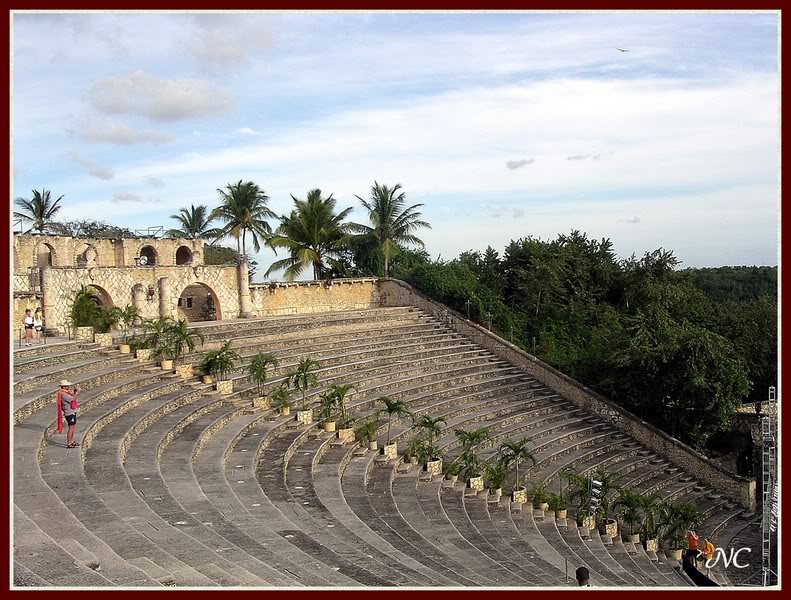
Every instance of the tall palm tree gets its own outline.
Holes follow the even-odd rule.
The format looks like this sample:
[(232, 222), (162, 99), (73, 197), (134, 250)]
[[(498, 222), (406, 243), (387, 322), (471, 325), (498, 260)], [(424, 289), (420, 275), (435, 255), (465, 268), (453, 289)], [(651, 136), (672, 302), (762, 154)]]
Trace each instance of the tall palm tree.
[(402, 417), (412, 415), (403, 401), (395, 399), (386, 396), (378, 399), (384, 406), (383, 411), (387, 413), (388, 417), (388, 424), (386, 445), (390, 445), (391, 433), (391, 425), (392, 417), (395, 416)]
[(335, 259), (348, 239), (349, 225), (341, 222), (354, 209), (350, 206), (336, 215), (335, 211), (336, 201), (332, 196), (322, 198), (320, 189), (314, 189), (309, 192), (305, 200), (296, 199), (292, 194), (295, 206), (290, 215), (281, 217), (281, 224), (268, 242), (273, 249), (284, 248), (289, 252), (290, 257), (274, 262), (266, 272), (267, 277), (271, 272), (285, 269), (284, 276), (288, 281), (294, 280), (310, 264), (313, 268), (314, 280), (320, 280), (327, 267), (326, 262)]
[(248, 373), (258, 389), (259, 397), (264, 397), (263, 387), (267, 379), (267, 371), (269, 367), (276, 368), (280, 365), (276, 356), (272, 353), (261, 353), (256, 355), (251, 362), (248, 368)]
[(405, 192), (399, 192), (401, 185), (397, 184), (391, 188), (385, 185), (381, 185), (375, 182), (371, 189), (371, 195), (369, 200), (356, 196), (368, 211), (371, 226), (359, 224), (351, 224), (351, 228), (355, 233), (375, 239), (384, 256), (384, 278), (389, 277), (389, 269), (390, 259), (400, 251), (400, 244), (423, 247), (423, 242), (412, 233), (419, 228), (431, 228), (429, 223), (420, 219), (421, 213), (415, 210), (424, 204), (416, 204), (404, 209), (405, 199)]
[(203, 205), (196, 206), (190, 204), (190, 208), (183, 208), (179, 209), (179, 214), (171, 215), (170, 218), (179, 222), (182, 229), (171, 229), (165, 234), (168, 236), (189, 239), (208, 239), (218, 237), (220, 230), (208, 227), (214, 218), (210, 215), (207, 216), (207, 207)]
[(306, 394), (307, 390), (314, 387), (318, 384), (316, 375), (314, 371), (320, 366), (318, 362), (308, 358), (302, 358), (299, 362), (296, 368), (288, 377), (289, 384), (293, 385), (294, 389), (301, 391), (302, 395), (302, 410), (305, 411), (306, 401)]
[(42, 234), (54, 223), (54, 218), (60, 209), (59, 203), (64, 196), (62, 195), (56, 200), (52, 202), (50, 190), (42, 189), (42, 193), (32, 189), (33, 198), (30, 200), (20, 197), (16, 198), (14, 204), (21, 209), (14, 212), (14, 218), (32, 223), (31, 227), (26, 233), (35, 230)]
[(438, 437), (442, 429), (440, 424), (443, 424), (447, 425), (447, 421), (444, 417), (440, 416), (434, 418), (429, 415), (422, 415), (416, 422), (416, 426), (426, 431), (429, 444), (433, 444), (434, 440)]
[(482, 427), (474, 430), (468, 431), (457, 429), (454, 432), (458, 439), (461, 443), (464, 450), (473, 449), (490, 440), (489, 429), (486, 427)]
[(168, 355), (177, 360), (187, 351), (193, 352), (198, 340), (203, 343), (205, 339), (202, 333), (196, 329), (188, 328), (186, 320), (181, 319), (175, 322), (171, 322), (165, 331), (165, 351)]
[(246, 260), (246, 235), (250, 233), (255, 252), (260, 251), (260, 240), (266, 242), (271, 234), (271, 228), (265, 219), (276, 219), (276, 215), (266, 206), (270, 198), (252, 181), (244, 182), (240, 180), (235, 184), (227, 184), (225, 190), (217, 189), (222, 203), (210, 213), (209, 220), (216, 219), (226, 224), (217, 230), (216, 237), (220, 238), (229, 235), (237, 239), (237, 249), (244, 260)]
[(514, 440), (510, 439), (502, 443), (500, 447), (500, 451), (506, 468), (513, 462), (515, 466), (515, 482), (514, 489), (518, 488), (520, 484), (518, 469), (520, 461), (525, 460), (530, 460), (534, 466), (536, 463), (535, 456), (528, 450), (528, 444), (533, 441), (530, 437), (526, 437), (520, 440)]

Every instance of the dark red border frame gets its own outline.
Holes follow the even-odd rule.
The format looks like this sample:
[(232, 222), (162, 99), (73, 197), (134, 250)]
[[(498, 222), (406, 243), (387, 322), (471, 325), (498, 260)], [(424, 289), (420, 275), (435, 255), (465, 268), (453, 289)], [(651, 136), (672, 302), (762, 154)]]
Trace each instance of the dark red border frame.
[[(134, 2), (83, 0), (45, 0), (36, 2), (5, 1), (1, 26), (4, 52), (10, 52), (9, 15), (14, 10), (211, 10), (323, 10), (512, 10), (687, 10), (783, 10), (785, 0), (751, 2), (728, 0), (699, 0), (691, 4), (682, 0), (640, 0), (629, 2), (625, 0), (575, 0), (557, 3), (548, 0), (520, 2), (516, 0), (428, 0), (424, 2), (413, 0), (270, 0), (260, 3), (249, 0), (227, 1), (220, 6), (208, 0), (172, 0), (161, 2), (154, 0), (138, 0)], [(461, 594), (498, 594), (550, 594), (566, 597), (576, 593), (595, 594), (671, 594), (686, 597), (702, 592), (736, 594), (777, 594), (780, 590), (763, 590), (748, 588), (721, 590), (700, 588), (691, 590), (663, 589), (614, 591), (608, 590), (557, 588), (543, 591), (475, 590), (434, 591), (429, 589), (417, 591), (396, 590), (372, 591), (363, 589), (339, 591), (334, 590), (308, 591), (292, 590), (256, 592), (267, 597), (286, 595), (300, 597), (319, 595), (340, 598), (347, 595), (407, 594), (421, 596), (457, 597)], [(10, 514), (8, 487), (11, 471), (11, 453), (3, 463), (2, 480), (6, 485), (2, 502)], [(9, 243), (0, 247), (3, 258), (2, 267), (9, 286), (8, 300), (10, 305), (11, 275), (8, 271), (10, 259)], [(3, 132), (10, 141), (10, 88), (2, 99), (7, 118), (3, 120)], [(2, 558), (0, 592), (9, 593), (9, 560)], [(147, 590), (143, 593), (175, 595), (212, 593), (207, 590), (171, 590)], [(8, 369), (8, 398), (11, 398), (10, 346), (7, 342), (1, 347)], [(791, 251), (783, 248), (782, 241), (783, 210), (779, 198), (781, 263)], [(10, 189), (10, 148), (5, 162), (8, 166), (3, 175), (6, 189)], [(2, 231), (6, 240), (10, 239), (11, 219), (2, 219)], [(791, 567), (791, 559), (787, 559), (790, 542), (784, 545), (783, 573)], [(781, 58), (791, 57), (791, 52), (784, 43), (781, 26)], [(3, 61), (3, 80), (8, 86), (10, 71), (9, 62)], [(11, 552), (8, 521), (3, 520), (1, 525)], [(34, 596), (55, 592), (43, 590), (26, 590), (18, 592)], [(789, 128), (782, 120), (782, 99), (781, 95), (781, 142)], [(116, 594), (131, 595), (137, 593), (132, 590), (119, 590)], [(782, 315), (783, 281), (781, 276), (780, 309)], [(784, 506), (791, 506), (791, 494), (788, 494)], [(230, 590), (217, 589), (221, 593), (234, 593)], [(9, 419), (8, 441), (12, 433)], [(92, 595), (101, 591), (97, 590), (86, 592)], [(780, 337), (782, 347), (783, 333), (781, 328)], [(791, 474), (791, 462), (786, 471)], [(70, 592), (77, 595), (85, 592)], [(782, 374), (782, 353), (780, 369)]]

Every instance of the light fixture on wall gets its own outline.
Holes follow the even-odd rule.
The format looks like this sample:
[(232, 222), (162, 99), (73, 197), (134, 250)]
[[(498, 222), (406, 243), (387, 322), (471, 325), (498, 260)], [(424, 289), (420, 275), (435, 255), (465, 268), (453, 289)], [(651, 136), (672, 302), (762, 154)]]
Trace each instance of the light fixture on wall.
[(155, 295), (155, 288), (152, 286), (148, 286), (147, 293), (147, 299), (149, 302), (153, 302)]

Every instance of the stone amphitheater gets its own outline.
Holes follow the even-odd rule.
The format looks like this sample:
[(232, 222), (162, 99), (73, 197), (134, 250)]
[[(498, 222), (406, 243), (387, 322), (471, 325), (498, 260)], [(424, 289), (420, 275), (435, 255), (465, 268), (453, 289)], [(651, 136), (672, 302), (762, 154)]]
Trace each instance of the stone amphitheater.
[[(119, 587), (488, 587), (571, 586), (577, 566), (588, 566), (595, 587), (693, 586), (671, 555), (602, 535), (524, 504), (471, 489), (398, 459), (388, 460), (358, 443), (347, 443), (315, 424), (304, 425), (274, 409), (253, 407), (251, 399), (259, 395), (242, 370), (261, 349), (275, 354), (281, 363), (265, 386), (272, 390), (303, 356), (319, 361), (319, 386), (307, 394), (312, 404), (331, 383), (355, 383), (349, 409), (360, 419), (376, 410), (376, 399), (384, 395), (404, 401), (415, 415), (443, 416), (447, 421), (439, 440), (448, 462), (460, 452), (452, 430), (487, 426), (496, 442), (488, 456), (508, 437), (532, 436), (537, 463), (527, 470), (528, 481), (557, 485), (559, 470), (573, 463), (583, 473), (605, 467), (638, 491), (696, 504), (706, 517), (700, 530), (723, 548), (755, 521), (755, 482), (735, 476), (480, 327), (395, 280), (378, 281), (377, 306), (189, 324), (204, 333), (205, 343), (185, 359), (197, 364), (201, 354), (229, 339), (242, 358), (233, 375), (234, 393), (222, 396), (196, 378), (186, 379), (108, 347), (65, 339), (14, 351), (13, 452), (13, 581), (16, 586)], [(77, 434), (81, 447), (69, 450), (55, 428), (54, 388), (65, 377), (83, 388)], [(392, 435), (401, 442), (410, 436), (411, 419), (394, 420)], [(380, 418), (378, 436), (383, 443), (387, 419)], [(729, 584), (724, 571), (715, 575), (721, 584)]]

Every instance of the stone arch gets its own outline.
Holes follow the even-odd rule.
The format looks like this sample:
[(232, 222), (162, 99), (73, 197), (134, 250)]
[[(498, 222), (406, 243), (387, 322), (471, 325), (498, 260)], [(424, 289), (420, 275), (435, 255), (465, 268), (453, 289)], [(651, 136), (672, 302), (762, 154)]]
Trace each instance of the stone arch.
[(47, 242), (41, 242), (36, 245), (34, 259), (33, 263), (40, 268), (47, 266), (57, 266), (57, 254), (55, 248)]
[(192, 264), (193, 258), (193, 252), (187, 245), (183, 245), (178, 247), (175, 254), (175, 265), (188, 265)]
[(94, 293), (94, 297), (98, 300), (97, 304), (102, 307), (108, 308), (115, 306), (115, 304), (112, 299), (112, 298), (105, 288), (95, 284), (89, 284), (85, 287), (88, 287)]
[(92, 244), (86, 242), (81, 245), (80, 251), (76, 257), (76, 263), (78, 267), (84, 267), (88, 268), (95, 267), (98, 256), (97, 248)]
[(190, 322), (199, 321), (218, 320), (222, 320), (222, 314), (218, 296), (213, 289), (204, 283), (197, 282), (188, 285), (184, 288), (179, 296), (177, 303), (177, 314), (179, 319), (184, 319)]
[(146, 266), (154, 266), (158, 264), (159, 260), (159, 255), (157, 250), (154, 246), (150, 245), (144, 245), (139, 249), (138, 256), (146, 258)]

